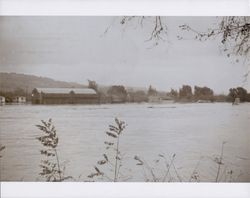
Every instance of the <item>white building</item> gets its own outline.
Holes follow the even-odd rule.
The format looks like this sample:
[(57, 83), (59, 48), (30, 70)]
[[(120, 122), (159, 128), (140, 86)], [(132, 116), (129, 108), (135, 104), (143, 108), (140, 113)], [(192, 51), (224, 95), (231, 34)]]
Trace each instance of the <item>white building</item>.
[(151, 103), (160, 103), (162, 100), (162, 98), (158, 96), (149, 96), (148, 98), (148, 102)]
[(0, 97), (0, 104), (6, 103), (5, 102), (5, 97), (1, 96)]
[(13, 100), (13, 102), (18, 103), (26, 103), (26, 97), (22, 96), (16, 96)]

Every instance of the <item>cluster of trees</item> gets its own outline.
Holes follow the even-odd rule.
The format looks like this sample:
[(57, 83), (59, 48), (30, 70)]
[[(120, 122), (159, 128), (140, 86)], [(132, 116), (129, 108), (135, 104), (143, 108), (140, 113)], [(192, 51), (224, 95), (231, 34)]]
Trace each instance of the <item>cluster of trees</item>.
[(148, 96), (157, 96), (158, 94), (157, 90), (150, 85), (147, 93)]
[(99, 87), (97, 83), (94, 81), (89, 80), (89, 83), (88, 88), (94, 89), (98, 94), (100, 98), (100, 102), (103, 103), (113, 103), (132, 102), (147, 102), (149, 97), (152, 96), (157, 96), (158, 94), (157, 90), (150, 85), (147, 91), (142, 90), (126, 89), (125, 86), (121, 85), (116, 85), (106, 88), (108, 87)]
[(179, 89), (179, 93), (177, 90), (171, 89), (171, 91), (167, 94), (169, 95), (175, 99), (177, 101), (192, 101), (205, 100), (214, 101), (214, 94), (213, 90), (207, 87), (204, 87), (194, 86), (194, 92), (192, 91), (192, 87), (189, 85), (184, 85)]
[(247, 93), (247, 90), (241, 87), (234, 88), (230, 88), (228, 95), (221, 94), (216, 96), (211, 88), (205, 86), (203, 87), (198, 86), (194, 86), (194, 90), (190, 85), (184, 85), (178, 90), (173, 89), (169, 92), (158, 92), (154, 87), (150, 85), (147, 91), (139, 90), (136, 91), (132, 90), (128, 90), (122, 85), (116, 85), (109, 87), (106, 91), (99, 87), (95, 81), (89, 81), (89, 88), (96, 90), (99, 95), (101, 99), (101, 103), (124, 102), (148, 102), (150, 97), (157, 97), (162, 98), (167, 97), (176, 101), (177, 102), (196, 102), (202, 100), (202, 101), (221, 102), (233, 102), (236, 98), (240, 98), (240, 102), (250, 102), (250, 93)]
[(194, 86), (194, 90), (192, 93), (192, 87), (188, 85), (184, 85), (179, 89), (179, 93), (177, 90), (171, 89), (170, 93), (169, 94), (177, 101), (181, 101), (179, 102), (186, 101), (191, 101), (195, 102), (199, 100), (204, 100), (214, 102), (214, 101), (219, 102), (232, 102), (236, 99), (234, 98), (239, 98), (241, 102), (250, 102), (250, 93), (247, 93), (247, 90), (241, 87), (234, 88), (230, 88), (229, 90), (229, 94), (227, 95), (219, 94), (221, 95), (215, 95), (212, 89), (209, 88), (205, 86), (205, 87)]
[(236, 87), (238, 88), (233, 88), (229, 89), (229, 96), (228, 94), (230, 101), (234, 101), (235, 98), (240, 98), (240, 101), (243, 102), (250, 102), (250, 93), (247, 93), (247, 90), (241, 87)]

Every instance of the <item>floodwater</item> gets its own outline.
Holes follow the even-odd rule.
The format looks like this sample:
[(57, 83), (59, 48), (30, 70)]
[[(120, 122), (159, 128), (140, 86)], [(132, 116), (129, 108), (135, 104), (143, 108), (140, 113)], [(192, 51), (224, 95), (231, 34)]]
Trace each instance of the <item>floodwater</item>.
[[(74, 177), (74, 181), (89, 181), (88, 175), (93, 172), (97, 161), (102, 159), (103, 154), (113, 155), (110, 151), (106, 150), (104, 143), (109, 137), (105, 134), (110, 124), (114, 124), (115, 117), (126, 122), (126, 127), (120, 139), (120, 150), (123, 156), (120, 181), (151, 181), (153, 176), (147, 170), (152, 170), (156, 178), (161, 178), (165, 173), (173, 155), (175, 155), (167, 181), (189, 181), (194, 172), (198, 175), (197, 181), (214, 182), (218, 171), (218, 166), (215, 159), (221, 155), (222, 142), (225, 142), (223, 151), (222, 162), (219, 173), (218, 181), (250, 182), (250, 102), (233, 106), (229, 103), (199, 104), (145, 104), (83, 105), (8, 105), (0, 106), (0, 144), (6, 146), (5, 150), (1, 152), (2, 157), (0, 161), (1, 181), (43, 181), (43, 177), (39, 176), (40, 169), (39, 165), (44, 156), (40, 155), (41, 144), (36, 138), (43, 134), (35, 125), (40, 124), (40, 120), (52, 119), (59, 137), (58, 152), (60, 163), (65, 166), (65, 174)], [(135, 154), (145, 161), (143, 166), (135, 165), (139, 162), (134, 159)], [(113, 172), (109, 167), (104, 169), (112, 178)], [(160, 156), (164, 154), (166, 161)]]

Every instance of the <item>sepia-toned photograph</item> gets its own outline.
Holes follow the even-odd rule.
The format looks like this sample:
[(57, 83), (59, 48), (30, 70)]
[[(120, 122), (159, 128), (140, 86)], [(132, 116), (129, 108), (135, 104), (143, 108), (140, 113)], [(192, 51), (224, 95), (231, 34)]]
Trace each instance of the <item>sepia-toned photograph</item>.
[(161, 16), (6, 16), (0, 16), (0, 181), (39, 182), (250, 182), (250, 24), (250, 16), (203, 17), (177, 16), (167, 17)]

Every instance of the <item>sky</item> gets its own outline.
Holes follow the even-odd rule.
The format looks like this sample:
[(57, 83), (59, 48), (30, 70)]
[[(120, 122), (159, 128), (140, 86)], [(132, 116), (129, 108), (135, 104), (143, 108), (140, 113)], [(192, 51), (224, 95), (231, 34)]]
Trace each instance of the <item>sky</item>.
[[(154, 41), (146, 41), (153, 29), (153, 18), (147, 18), (141, 26), (137, 18), (124, 25), (120, 23), (121, 17), (36, 17), (28, 17), (0, 17), (0, 72), (11, 72), (29, 74), (52, 78), (56, 80), (75, 82), (86, 84), (88, 79), (95, 80), (98, 84), (107, 85), (121, 85), (139, 87), (147, 87), (152, 86), (161, 91), (168, 91), (172, 88), (178, 89), (184, 84), (210, 87), (217, 93), (228, 93), (229, 88), (233, 87), (242, 86), (250, 91), (249, 80), (245, 82), (244, 75), (250, 70), (249, 66), (242, 60), (236, 63), (235, 58), (228, 58), (225, 53), (219, 37), (202, 42), (194, 39), (196, 34), (179, 29), (180, 25), (187, 24), (200, 31), (205, 31), (211, 27), (215, 27), (219, 19), (215, 17), (164, 17), (162, 22), (167, 28), (167, 33), (156, 47)], [(177, 36), (184, 37), (180, 41)]]

